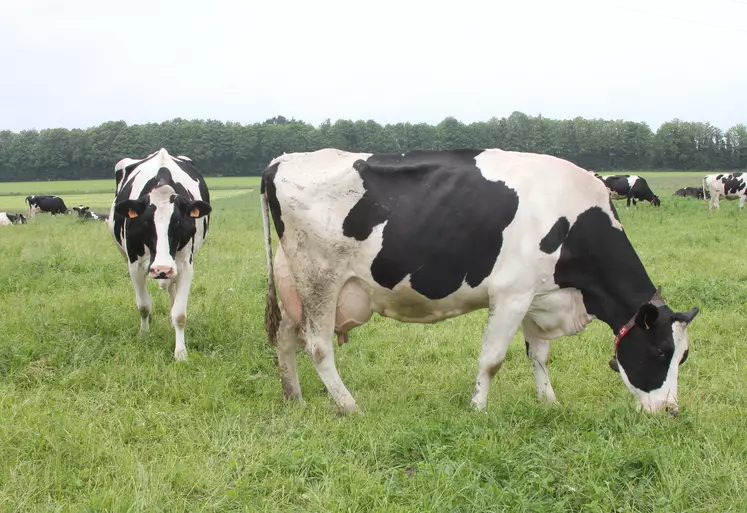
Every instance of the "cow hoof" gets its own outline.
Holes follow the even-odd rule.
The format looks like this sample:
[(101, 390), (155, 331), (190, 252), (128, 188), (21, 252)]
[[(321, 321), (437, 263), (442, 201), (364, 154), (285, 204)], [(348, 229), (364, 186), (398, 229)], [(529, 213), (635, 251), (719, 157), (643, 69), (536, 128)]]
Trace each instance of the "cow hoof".
[(178, 351), (175, 351), (174, 356), (174, 360), (177, 361), (187, 361), (187, 353), (186, 349)]
[(352, 405), (342, 405), (338, 406), (338, 414), (346, 416), (349, 415), (353, 415), (364, 416), (363, 412), (354, 402)]

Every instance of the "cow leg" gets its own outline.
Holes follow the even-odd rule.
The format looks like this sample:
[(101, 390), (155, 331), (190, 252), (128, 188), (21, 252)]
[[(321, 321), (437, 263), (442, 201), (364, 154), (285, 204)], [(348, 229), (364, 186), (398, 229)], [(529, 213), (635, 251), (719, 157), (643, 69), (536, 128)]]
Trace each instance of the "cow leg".
[(179, 273), (176, 278), (176, 282), (171, 284), (168, 289), (171, 297), (171, 320), (175, 330), (175, 339), (174, 360), (181, 361), (187, 360), (187, 352), (185, 340), (186, 314), (189, 294), (193, 277), (193, 267), (184, 262), (179, 268)]
[(492, 303), (489, 311), (487, 323), (483, 335), (481, 351), (478, 360), (478, 372), (475, 387), (470, 404), (479, 411), (486, 408), (489, 385), (492, 379), (500, 368), (505, 358), (508, 347), (528, 309), (531, 302), (532, 296), (520, 297), (508, 297), (504, 295), (498, 294), (494, 296), (500, 299), (500, 303)]
[(534, 330), (534, 323), (526, 317), (522, 325), (525, 338), (526, 353), (532, 364), (534, 377), (538, 396), (540, 400), (544, 400), (550, 403), (556, 403), (555, 393), (551, 384), (548, 371), (547, 364), (550, 352), (550, 341), (539, 338), (533, 334)]
[[(330, 276), (321, 284), (301, 283), (298, 289), (301, 293), (304, 318), (300, 333), (301, 338), (305, 341), (305, 350), (310, 357), (319, 376), (341, 412), (346, 413), (361, 413), (354, 399), (342, 381), (335, 364), (333, 342), (334, 334), (337, 296), (341, 287), (333, 285), (337, 281), (334, 276)], [(302, 291), (315, 291), (307, 294)]]
[(129, 265), (129, 269), (131, 278), (135, 292), (137, 306), (140, 314), (141, 334), (148, 333), (150, 322), (152, 318), (152, 305), (147, 286), (147, 271), (136, 262)]
[(740, 214), (742, 210), (744, 205), (745, 199), (745, 195), (741, 195), (739, 201), (739, 206)]
[(303, 403), (297, 369), (296, 350), (298, 343), (298, 327), (294, 325), (291, 319), (281, 306), (281, 320), (279, 325), (276, 351), (277, 349), (278, 364), (284, 396), (288, 399), (295, 399)]

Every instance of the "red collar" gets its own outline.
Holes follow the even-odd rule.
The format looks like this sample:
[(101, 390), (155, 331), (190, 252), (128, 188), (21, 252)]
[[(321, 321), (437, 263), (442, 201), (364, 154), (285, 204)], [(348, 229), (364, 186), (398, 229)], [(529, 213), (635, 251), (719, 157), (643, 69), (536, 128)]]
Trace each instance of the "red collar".
[(628, 323), (621, 328), (615, 338), (615, 354), (617, 354), (619, 344), (621, 340), (630, 330), (635, 324), (635, 315)]
[[(619, 345), (622, 338), (626, 336), (635, 324), (636, 314), (621, 328), (615, 338), (615, 355), (617, 354)], [(661, 287), (657, 287), (656, 291), (654, 295), (649, 302), (655, 306), (664, 306), (664, 301), (661, 295)]]

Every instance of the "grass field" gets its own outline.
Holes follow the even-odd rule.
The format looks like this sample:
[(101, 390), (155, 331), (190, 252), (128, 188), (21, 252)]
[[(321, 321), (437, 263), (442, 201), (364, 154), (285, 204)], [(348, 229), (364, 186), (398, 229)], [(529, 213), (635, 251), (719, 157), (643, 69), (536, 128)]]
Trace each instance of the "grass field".
[[(352, 333), (349, 344), (335, 349), (339, 372), (366, 416), (340, 417), (306, 355), (299, 354), (299, 371), (306, 404), (285, 403), (263, 326), (265, 270), (258, 186), (238, 180), (216, 197), (208, 242), (197, 255), (186, 333), (189, 362), (173, 363), (174, 334), (168, 319), (168, 296), (151, 283), (154, 311), (150, 334), (139, 338), (139, 319), (126, 266), (104, 224), (76, 222), (72, 217), (40, 215), (28, 225), (0, 230), (0, 511), (529, 511), (712, 512), (747, 510), (747, 411), (745, 338), (747, 334), (747, 219), (740, 219), (737, 202), (722, 202), (721, 210), (710, 217), (705, 202), (670, 196), (677, 187), (697, 184), (700, 174), (680, 176), (659, 173), (646, 176), (663, 205), (626, 210), (622, 201), (616, 202), (627, 233), (652, 277), (674, 309), (701, 308), (690, 328), (690, 357), (682, 367), (679, 381), (680, 417), (642, 415), (635, 412), (633, 398), (607, 363), (614, 349), (609, 328), (597, 320), (581, 335), (553, 341), (549, 371), (560, 405), (540, 405), (520, 332), (492, 385), (486, 414), (469, 411), (486, 311), (431, 325), (407, 325), (377, 317)], [(87, 197), (68, 182), (45, 190), (23, 189), (23, 193), (60, 192), (63, 186), (82, 203)], [(112, 195), (91, 182), (91, 202), (108, 206)]]

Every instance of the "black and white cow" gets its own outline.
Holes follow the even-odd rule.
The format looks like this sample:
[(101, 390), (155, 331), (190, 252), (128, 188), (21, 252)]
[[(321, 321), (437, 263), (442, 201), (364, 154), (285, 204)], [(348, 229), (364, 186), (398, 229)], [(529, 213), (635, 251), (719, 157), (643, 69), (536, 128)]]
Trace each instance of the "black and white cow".
[(629, 208), (632, 199), (634, 207), (637, 207), (637, 200), (650, 202), (654, 206), (660, 206), (660, 198), (653, 193), (644, 178), (634, 175), (614, 175), (610, 176), (603, 176), (601, 177), (609, 190), (610, 194), (613, 199), (627, 199), (626, 207)]
[(30, 195), (25, 198), (26, 203), (29, 205), (29, 217), (34, 218), (37, 211), (44, 213), (49, 212), (53, 217), (57, 214), (71, 214), (71, 210), (67, 208), (63, 200), (57, 196), (42, 196)]
[(709, 212), (714, 208), (720, 209), (719, 202), (721, 196), (728, 200), (732, 200), (739, 199), (739, 210), (742, 211), (747, 193), (747, 189), (745, 179), (742, 172), (734, 172), (736, 173), (718, 174), (710, 174), (703, 177), (703, 189), (708, 191), (710, 195), (709, 208)]
[[(676, 313), (664, 304), (625, 233), (604, 185), (593, 175), (571, 163), (551, 156), (496, 150), (415, 151), (404, 154), (349, 153), (331, 148), (314, 152), (286, 154), (274, 159), (262, 174), (261, 199), (266, 245), (268, 287), (265, 324), (270, 342), (275, 343), (284, 396), (302, 400), (294, 350), (301, 343), (326, 387), (341, 411), (359, 411), (356, 402), (340, 378), (334, 362), (332, 337), (343, 343), (348, 332), (366, 322), (374, 313), (408, 323), (433, 323), (480, 309), (489, 309), (471, 404), (478, 409), (486, 408), (489, 383), (502, 364), (510, 341), (521, 325), (539, 397), (554, 403), (556, 396), (546, 373), (550, 340), (580, 332), (597, 317), (622, 338), (615, 353), (621, 377), (644, 410), (656, 412), (666, 408), (676, 414), (678, 367), (688, 349), (687, 328), (699, 309)], [(269, 214), (281, 243), (273, 264)]]
[(675, 191), (674, 196), (683, 197), (690, 197), (698, 199), (710, 198), (710, 195), (706, 189), (704, 197), (704, 189), (701, 187), (685, 187), (679, 189)]
[(0, 212), (0, 226), (8, 226), (22, 224), (27, 224), (27, 218), (22, 214), (12, 214), (4, 212)]
[(77, 212), (80, 220), (84, 220), (107, 221), (109, 218), (109, 214), (95, 213), (90, 211), (90, 207), (83, 205), (79, 205), (71, 209)]
[(181, 361), (187, 358), (185, 334), (187, 303), (193, 277), (193, 257), (206, 238), (211, 210), (208, 187), (200, 174), (187, 157), (173, 157), (163, 148), (143, 159), (127, 159), (127, 165), (114, 167), (117, 174), (116, 194), (111, 208), (108, 224), (119, 248), (127, 260), (141, 320), (141, 332), (147, 332), (150, 326), (152, 305), (147, 286), (147, 277), (158, 280), (161, 289), (168, 289), (171, 301), (171, 319), (176, 335), (174, 358)]

